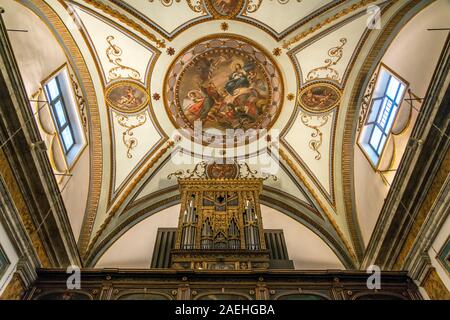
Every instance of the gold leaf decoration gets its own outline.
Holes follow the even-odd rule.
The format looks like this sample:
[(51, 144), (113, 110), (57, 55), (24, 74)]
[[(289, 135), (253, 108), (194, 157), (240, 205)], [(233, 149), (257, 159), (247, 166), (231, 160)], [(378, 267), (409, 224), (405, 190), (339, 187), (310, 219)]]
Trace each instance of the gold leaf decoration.
[(339, 80), (340, 76), (337, 70), (333, 68), (342, 58), (343, 54), (343, 49), (348, 41), (346, 38), (341, 38), (340, 41), (341, 45), (333, 47), (328, 50), (328, 54), (329, 58), (324, 61), (325, 65), (315, 68), (308, 73), (307, 78), (308, 81), (320, 78), (322, 79), (335, 80)]
[(142, 113), (142, 114), (135, 116), (133, 121), (131, 116), (116, 114), (116, 118), (120, 126), (126, 129), (122, 134), (123, 142), (127, 149), (127, 156), (129, 159), (133, 158), (132, 150), (136, 148), (138, 144), (138, 139), (134, 136), (134, 132), (133, 130), (145, 124), (147, 120), (147, 116), (146, 112)]
[(120, 47), (113, 43), (114, 36), (109, 36), (105, 39), (108, 42), (109, 46), (106, 51), (107, 59), (108, 57), (109, 62), (115, 65), (115, 67), (111, 68), (108, 75), (110, 80), (113, 80), (121, 78), (130, 78), (138, 80), (142, 79), (140, 73), (136, 70), (130, 67), (124, 65), (121, 57), (123, 52)]
[[(301, 120), (304, 125), (309, 128), (314, 130), (310, 137), (313, 138), (309, 141), (309, 145), (310, 149), (316, 153), (315, 159), (319, 160), (323, 157), (319, 149), (322, 145), (323, 141), (323, 134), (320, 129), (328, 123), (329, 119), (329, 115), (317, 116), (314, 117), (305, 113), (301, 114)], [(316, 118), (316, 121), (313, 120)]]

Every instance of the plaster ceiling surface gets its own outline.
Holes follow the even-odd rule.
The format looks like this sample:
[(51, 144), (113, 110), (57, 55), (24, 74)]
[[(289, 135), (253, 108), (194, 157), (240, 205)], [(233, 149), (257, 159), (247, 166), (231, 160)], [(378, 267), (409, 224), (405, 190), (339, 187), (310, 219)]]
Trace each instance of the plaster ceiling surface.
[[(99, 196), (88, 204), (87, 223), (82, 232), (82, 253), (88, 261), (114, 243), (113, 233), (124, 233), (125, 221), (132, 220), (137, 211), (135, 203), (139, 203), (139, 209), (163, 207), (176, 200), (176, 181), (167, 180), (168, 174), (181, 169), (191, 169), (201, 160), (222, 159), (235, 159), (248, 162), (252, 169), (278, 175), (278, 182), (266, 182), (263, 194), (266, 204), (286, 213), (294, 208), (299, 221), (304, 223), (323, 238), (348, 268), (357, 262), (358, 236), (352, 232), (358, 225), (343, 208), (344, 196), (340, 190), (342, 181), (336, 159), (340, 159), (346, 115), (340, 103), (352, 87), (348, 82), (356, 60), (363, 59), (360, 52), (371, 32), (367, 22), (373, 14), (366, 9), (371, 5), (378, 5), (387, 12), (399, 10), (401, 4), (372, 0), (329, 1), (301, 0), (151, 0), (147, 1), (103, 0), (32, 0), (51, 9), (68, 29), (89, 70), (98, 104), (97, 118), (91, 117), (91, 126), (100, 130), (102, 142), (91, 141), (90, 150), (101, 149), (101, 165), (92, 167), (91, 188), (100, 188)], [(238, 142), (232, 147), (224, 145), (226, 131), (254, 129), (261, 130), (251, 139)], [(195, 123), (202, 123), (205, 137), (197, 139), (194, 130)]]
[[(108, 251), (102, 256), (96, 265), (97, 268), (149, 268), (156, 240), (155, 234), (157, 233), (158, 226), (163, 225), (167, 227), (176, 228), (178, 221), (180, 206), (177, 205), (161, 211), (142, 221), (135, 225), (110, 247)], [(301, 270), (340, 269), (345, 268), (336, 256), (331, 250), (319, 237), (306, 227), (296, 222), (291, 218), (278, 211), (262, 205), (262, 212), (263, 220), (268, 222), (263, 226), (268, 229), (276, 229), (283, 228), (283, 230), (290, 259), (293, 261), (296, 269)], [(134, 243), (133, 250), (129, 250), (130, 243)], [(302, 241), (297, 241), (300, 237)]]

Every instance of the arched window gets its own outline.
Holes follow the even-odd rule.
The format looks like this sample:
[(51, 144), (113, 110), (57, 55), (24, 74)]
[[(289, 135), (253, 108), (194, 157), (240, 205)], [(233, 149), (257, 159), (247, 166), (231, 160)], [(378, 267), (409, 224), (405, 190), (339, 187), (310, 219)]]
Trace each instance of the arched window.
[(318, 295), (312, 294), (288, 294), (280, 297), (276, 300), (325, 300), (327, 299), (323, 297)]
[(66, 64), (53, 74), (48, 80), (44, 81), (43, 86), (46, 98), (54, 121), (55, 129), (58, 135), (64, 155), (69, 166), (74, 162), (86, 143), (82, 127), (77, 108), (78, 108), (74, 98), (74, 93)]
[(377, 167), (381, 158), (383, 151), (388, 139), (397, 114), (405, 93), (407, 85), (405, 81), (395, 74), (385, 66), (381, 65), (371, 99), (368, 116), (362, 129), (359, 139), (359, 143), (368, 158), (373, 166)]

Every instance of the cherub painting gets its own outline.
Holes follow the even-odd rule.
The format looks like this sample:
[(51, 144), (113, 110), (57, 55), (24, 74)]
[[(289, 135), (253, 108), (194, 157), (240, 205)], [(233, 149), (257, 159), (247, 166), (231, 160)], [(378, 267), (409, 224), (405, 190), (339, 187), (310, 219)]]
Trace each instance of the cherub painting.
[(137, 85), (131, 83), (125, 82), (121, 82), (112, 86), (107, 92), (107, 99), (110, 104), (115, 108), (125, 112), (132, 112), (141, 109), (148, 101), (148, 96), (144, 89)]
[(212, 5), (213, 7), (220, 15), (225, 16), (232, 14), (238, 7), (241, 3), (242, 0), (212, 0)]
[(339, 103), (340, 97), (338, 90), (330, 85), (326, 84), (316, 84), (309, 86), (302, 91), (300, 95), (300, 101), (303, 107), (313, 112), (325, 112), (336, 106)]

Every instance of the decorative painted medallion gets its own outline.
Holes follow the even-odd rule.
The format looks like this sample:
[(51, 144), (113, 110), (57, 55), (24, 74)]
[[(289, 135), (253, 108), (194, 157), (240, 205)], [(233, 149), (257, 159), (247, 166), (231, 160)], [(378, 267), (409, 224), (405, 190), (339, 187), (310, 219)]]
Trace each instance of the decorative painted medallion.
[(223, 164), (211, 163), (213, 164), (209, 164), (206, 168), (207, 177), (211, 179), (234, 179), (238, 178), (239, 172), (239, 167), (237, 163), (231, 164)]
[(224, 19), (227, 18), (233, 18), (239, 13), (243, 6), (244, 2), (243, 0), (209, 0), (204, 2), (207, 7), (209, 12), (216, 18)]
[(325, 113), (338, 106), (341, 98), (341, 94), (338, 88), (328, 83), (314, 83), (302, 89), (299, 95), (299, 102), (302, 107), (307, 111), (313, 113)]
[[(207, 38), (186, 49), (178, 57), (170, 68), (165, 81), (165, 96), (166, 108), (174, 125), (183, 128), (182, 134), (197, 142), (211, 144), (220, 134), (224, 140), (226, 130), (239, 130), (243, 133), (250, 129), (270, 129), (280, 113), (283, 100), (283, 85), (280, 71), (268, 54), (248, 40), (234, 36), (220, 36)], [(194, 136), (194, 125), (202, 125), (203, 141)]]
[(112, 84), (106, 91), (106, 99), (109, 105), (113, 108), (119, 111), (126, 113), (134, 113), (139, 111), (143, 109), (148, 104), (149, 100), (149, 96), (145, 89), (141, 86), (133, 82), (127, 81), (122, 81)]

